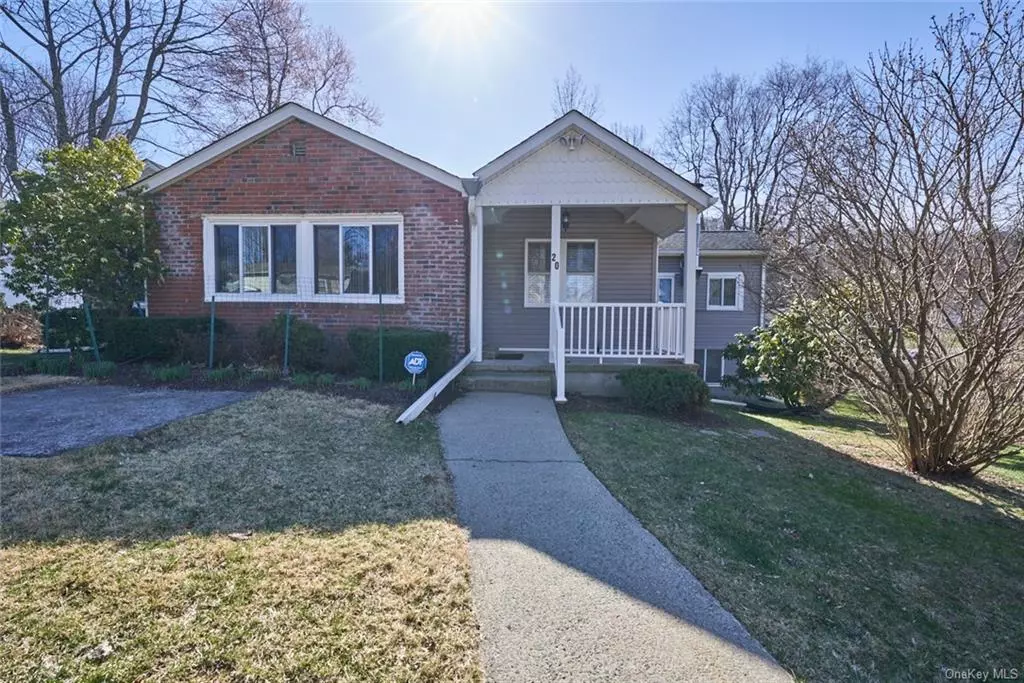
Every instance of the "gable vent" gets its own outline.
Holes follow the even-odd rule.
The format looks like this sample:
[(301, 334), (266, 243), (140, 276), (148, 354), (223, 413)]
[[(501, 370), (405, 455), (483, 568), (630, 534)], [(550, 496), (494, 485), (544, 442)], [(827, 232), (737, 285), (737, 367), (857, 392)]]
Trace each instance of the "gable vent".
[(291, 156), (296, 157), (302, 157), (306, 156), (306, 140), (295, 140), (291, 142)]

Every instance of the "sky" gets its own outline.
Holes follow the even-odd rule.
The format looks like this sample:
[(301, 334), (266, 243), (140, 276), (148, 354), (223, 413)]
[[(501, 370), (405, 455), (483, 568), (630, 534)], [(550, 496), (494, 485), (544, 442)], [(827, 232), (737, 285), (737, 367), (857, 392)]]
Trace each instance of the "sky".
[(333, 27), (346, 41), (356, 61), (358, 89), (381, 109), (381, 125), (365, 131), (385, 142), (458, 175), (466, 176), (554, 119), (551, 103), (554, 82), (572, 64), (588, 83), (599, 86), (603, 107), (600, 123), (644, 125), (648, 143), (653, 142), (686, 86), (715, 71), (755, 76), (781, 60), (801, 63), (808, 55), (861, 67), (872, 51), (911, 39), (928, 41), (931, 18), (956, 12), (960, 3), (723, 3), (595, 3), (361, 3), (314, 0), (307, 3), (310, 20)]

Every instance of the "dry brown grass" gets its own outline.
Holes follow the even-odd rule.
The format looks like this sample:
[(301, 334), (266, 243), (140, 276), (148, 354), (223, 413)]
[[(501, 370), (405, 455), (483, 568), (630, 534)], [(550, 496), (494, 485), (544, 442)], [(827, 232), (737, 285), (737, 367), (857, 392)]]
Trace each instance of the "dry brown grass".
[(0, 377), (0, 394), (8, 394), (20, 391), (52, 387), (82, 381), (78, 378), (65, 376), (34, 374), (36, 375), (6, 376)]
[(48, 460), (1, 460), (3, 544), (0, 559), (0, 680), (86, 679), (91, 680), (478, 680), (477, 631), (469, 600), (465, 534), (453, 521), (451, 492), (432, 423), (395, 427), (388, 409), (356, 401), (282, 391), (170, 425), (135, 439), (122, 439)]

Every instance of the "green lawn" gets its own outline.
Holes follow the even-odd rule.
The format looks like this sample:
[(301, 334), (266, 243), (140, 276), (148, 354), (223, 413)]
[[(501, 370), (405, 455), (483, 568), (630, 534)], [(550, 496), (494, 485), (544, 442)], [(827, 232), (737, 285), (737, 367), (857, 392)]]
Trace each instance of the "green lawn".
[(451, 492), (435, 429), (429, 418), (398, 428), (389, 409), (371, 404), (293, 391), (274, 391), (218, 411), (175, 423), (137, 438), (121, 439), (49, 459), (0, 459), (2, 533), (0, 587), (0, 681), (86, 680), (107, 681), (480, 680), (476, 624), (470, 605), (465, 534), (454, 521)]
[[(757, 418), (717, 408), (718, 424), (700, 427), (622, 412), (574, 410), (571, 402), (561, 415), (568, 434), (590, 469), (797, 678), (811, 680), (944, 680), (943, 666), (958, 669), (1024, 668), (1024, 491), (992, 467), (978, 484), (953, 486), (920, 481), (893, 469), (885, 453), (889, 443), (864, 416), (842, 408), (827, 419)], [(1006, 464), (1019, 478), (1021, 461)]]

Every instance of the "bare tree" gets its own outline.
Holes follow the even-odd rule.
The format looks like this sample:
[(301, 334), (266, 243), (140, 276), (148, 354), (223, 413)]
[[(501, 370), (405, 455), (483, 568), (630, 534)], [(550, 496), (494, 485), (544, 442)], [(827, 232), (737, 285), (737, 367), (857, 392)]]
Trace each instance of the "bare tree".
[(837, 96), (848, 79), (844, 70), (810, 59), (803, 67), (780, 63), (757, 81), (717, 72), (698, 82), (682, 95), (660, 137), (659, 146), (664, 157), (677, 170), (707, 184), (719, 200), (717, 207), (725, 229), (788, 230), (793, 227), (792, 216), (803, 195), (803, 168), (793, 153), (792, 138), (795, 132), (834, 118), (841, 100)]
[(195, 67), (203, 86), (190, 92), (193, 109), (204, 112), (208, 125), (219, 133), (229, 131), (244, 122), (267, 114), (286, 102), (297, 101), (322, 114), (351, 122), (378, 123), (380, 113), (372, 104), (355, 92), (355, 61), (339, 35), (328, 28), (313, 28), (302, 5), (293, 0), (231, 0), (221, 8), (224, 16), (223, 48), (218, 54), (198, 54)]
[(93, 0), (84, 3), (71, 0), (1, 0), (3, 30), (0, 39), (0, 111), (5, 190), (10, 190), (11, 174), (43, 148), (124, 134), (130, 141), (146, 139), (146, 131), (161, 123), (200, 129), (205, 125), (193, 112), (180, 106), (179, 92), (194, 81), (183, 58), (211, 48), (208, 40), (219, 31), (220, 23), (201, 0)]
[(551, 104), (552, 110), (555, 116), (561, 116), (573, 110), (577, 110), (589, 118), (596, 119), (602, 112), (603, 108), (599, 89), (595, 86), (586, 85), (580, 73), (571, 64), (563, 77), (554, 81), (554, 94)]
[(970, 475), (992, 463), (1006, 449), (1024, 442), (1024, 68), (1024, 11), (1000, 0), (984, 3), (978, 16), (962, 11), (933, 26), (936, 52), (926, 52), (911, 44), (876, 55), (847, 94), (848, 113), (831, 126), (824, 150), (815, 131), (797, 146), (814, 192), (800, 213), (809, 242), (791, 258), (795, 286), (829, 312), (818, 320), (838, 362), (885, 419), (895, 436), (907, 468), (917, 473)]
[(619, 123), (613, 123), (610, 129), (613, 133), (635, 147), (648, 154), (652, 154), (652, 150), (646, 145), (646, 131), (644, 125), (634, 125)]

